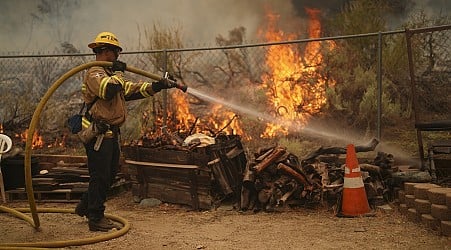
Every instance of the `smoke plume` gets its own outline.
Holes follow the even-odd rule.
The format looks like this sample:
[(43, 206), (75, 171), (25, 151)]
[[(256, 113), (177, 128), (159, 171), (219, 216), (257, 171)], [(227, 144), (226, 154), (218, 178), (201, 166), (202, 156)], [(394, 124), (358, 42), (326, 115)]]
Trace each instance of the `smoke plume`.
[[(268, 9), (279, 17), (280, 29), (290, 32), (292, 28), (299, 30), (299, 26), (306, 17), (305, 7), (320, 9), (324, 15), (337, 13), (348, 0), (230, 0), (226, 1), (216, 0), (130, 0), (126, 1), (118, 0), (73, 0), (69, 1), (55, 0), (1, 0), (0, 7), (4, 12), (0, 16), (0, 41), (2, 45), (0, 49), (0, 54), (11, 52), (27, 53), (36, 52), (52, 52), (57, 48), (61, 48), (61, 44), (72, 44), (74, 49), (84, 52), (90, 52), (86, 45), (101, 31), (110, 31), (116, 34), (126, 50), (135, 50), (144, 38), (143, 31), (155, 23), (169, 27), (180, 27), (184, 42), (187, 47), (214, 46), (216, 37), (220, 34), (224, 35), (238, 27), (245, 27), (247, 42), (258, 41), (258, 30), (265, 22)], [(438, 11), (449, 14), (451, 2), (444, 0), (392, 0), (392, 4), (397, 6), (398, 13), (405, 13), (415, 6), (421, 6), (431, 13)]]

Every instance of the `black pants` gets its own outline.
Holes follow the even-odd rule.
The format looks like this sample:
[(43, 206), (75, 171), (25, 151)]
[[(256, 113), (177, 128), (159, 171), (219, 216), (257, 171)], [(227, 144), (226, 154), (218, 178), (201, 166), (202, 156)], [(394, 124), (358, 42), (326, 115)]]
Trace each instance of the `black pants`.
[(97, 151), (94, 150), (95, 139), (84, 146), (86, 151), (88, 168), (90, 177), (88, 191), (82, 195), (80, 203), (88, 209), (88, 216), (89, 220), (97, 221), (104, 217), (105, 203), (108, 191), (112, 184), (116, 175), (119, 166), (120, 152), (120, 146), (117, 138), (105, 138), (102, 143), (100, 149)]

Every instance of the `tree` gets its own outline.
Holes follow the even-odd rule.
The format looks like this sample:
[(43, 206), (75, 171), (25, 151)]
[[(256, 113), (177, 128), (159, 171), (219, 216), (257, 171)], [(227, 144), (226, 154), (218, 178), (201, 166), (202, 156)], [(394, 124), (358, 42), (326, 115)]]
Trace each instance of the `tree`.
[(44, 27), (49, 30), (49, 37), (51, 40), (57, 42), (52, 45), (57, 45), (66, 43), (70, 43), (72, 40), (73, 27), (72, 20), (72, 14), (79, 9), (80, 5), (80, 0), (73, 0), (69, 1), (59, 0), (39, 0), (37, 4), (37, 10), (30, 14), (33, 20), (33, 22)]

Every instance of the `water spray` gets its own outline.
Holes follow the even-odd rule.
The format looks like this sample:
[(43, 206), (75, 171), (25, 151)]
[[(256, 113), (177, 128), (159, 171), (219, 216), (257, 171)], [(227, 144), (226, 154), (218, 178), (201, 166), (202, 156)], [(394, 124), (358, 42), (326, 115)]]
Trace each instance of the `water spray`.
[[(262, 121), (279, 125), (288, 129), (289, 131), (299, 133), (307, 133), (317, 137), (333, 139), (347, 143), (355, 137), (344, 133), (339, 133), (328, 131), (327, 128), (322, 127), (318, 124), (310, 123), (305, 126), (301, 126), (293, 121), (281, 118), (278, 121), (277, 118), (265, 113), (257, 111), (254, 109), (226, 101), (220, 98), (212, 96), (191, 87), (186, 90), (187, 93), (212, 103), (217, 103), (227, 107), (237, 112), (248, 115)], [(373, 145), (375, 142), (374, 148), (379, 148), (379, 150), (387, 150), (393, 152), (397, 152), (397, 156), (405, 160), (410, 158), (409, 154), (401, 150), (375, 139), (368, 141), (370, 142), (354, 140), (354, 143), (359, 144), (364, 144)]]
[(231, 109), (269, 123), (273, 123), (287, 128), (293, 132), (307, 132), (307, 133), (326, 138), (332, 138), (343, 141), (349, 141), (349, 136), (335, 134), (327, 131), (324, 129), (320, 129), (307, 126), (302, 126), (292, 121), (282, 118), (278, 120), (274, 117), (268, 114), (260, 112), (250, 108), (245, 107), (242, 105), (235, 104), (216, 97), (211, 96), (196, 89), (190, 87), (186, 92), (207, 101), (217, 103), (230, 108)]

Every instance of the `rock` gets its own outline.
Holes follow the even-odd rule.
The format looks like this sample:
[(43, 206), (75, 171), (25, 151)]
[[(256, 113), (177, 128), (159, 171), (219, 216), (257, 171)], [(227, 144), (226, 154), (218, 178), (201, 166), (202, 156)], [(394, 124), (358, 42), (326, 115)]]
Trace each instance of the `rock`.
[[(402, 183), (406, 182), (419, 183), (425, 183), (429, 182), (433, 179), (427, 171), (409, 171), (407, 172), (397, 172), (392, 174), (393, 180), (394, 178), (395, 183)], [(406, 189), (406, 193), (409, 194), (407, 191)]]
[(148, 198), (141, 200), (141, 201), (139, 205), (141, 206), (152, 207), (154, 207), (159, 206), (162, 202), (160, 200), (153, 198)]

